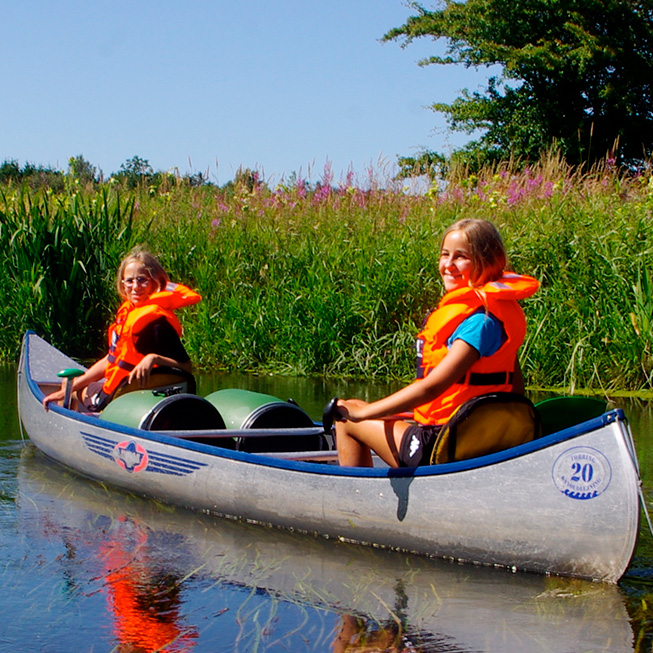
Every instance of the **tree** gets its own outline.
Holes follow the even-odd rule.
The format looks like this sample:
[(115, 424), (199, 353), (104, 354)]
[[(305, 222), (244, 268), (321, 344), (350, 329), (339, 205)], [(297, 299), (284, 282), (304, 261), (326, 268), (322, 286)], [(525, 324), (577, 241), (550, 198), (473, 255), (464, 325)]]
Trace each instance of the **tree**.
[(152, 181), (154, 174), (153, 168), (150, 165), (148, 160), (140, 158), (139, 156), (134, 156), (121, 165), (119, 171), (111, 176), (117, 179), (125, 182), (128, 188), (132, 189), (137, 187), (139, 183)]
[(64, 178), (62, 172), (48, 167), (36, 166), (30, 163), (26, 163), (21, 167), (17, 161), (6, 159), (0, 166), (0, 184), (16, 183), (19, 184), (26, 184), (33, 188), (48, 188), (55, 191), (61, 191), (64, 187)]
[(415, 1), (409, 4), (417, 13), (402, 26), (388, 31), (383, 40), (400, 40), (404, 47), (417, 38), (426, 37), (447, 41), (444, 56), (431, 56), (419, 64), (461, 64), (466, 67), (501, 66), (501, 74), (490, 77), (484, 93), (464, 91), (452, 104), (434, 103), (431, 108), (445, 114), (452, 130), (471, 133), (481, 130), (482, 135), (463, 148), (461, 153), (476, 156), (480, 162), (513, 158), (532, 160), (553, 146), (572, 164), (591, 163), (611, 153), (619, 163), (631, 164), (649, 157), (653, 147), (653, 0), (468, 0), (461, 2), (443, 0), (439, 8), (431, 12)]
[(84, 159), (84, 158), (81, 154), (75, 157), (71, 157), (68, 162), (68, 175), (73, 179), (78, 180), (82, 184), (95, 183), (98, 179), (98, 172), (96, 167)]
[(6, 159), (0, 166), (0, 183), (7, 183), (11, 181), (19, 181), (22, 176), (21, 170), (18, 161)]

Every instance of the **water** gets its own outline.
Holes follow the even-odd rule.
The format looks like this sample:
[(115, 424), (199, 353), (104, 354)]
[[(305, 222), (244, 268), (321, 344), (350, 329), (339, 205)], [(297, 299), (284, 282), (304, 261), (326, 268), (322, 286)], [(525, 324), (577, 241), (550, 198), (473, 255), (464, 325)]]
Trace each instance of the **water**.
[[(617, 586), (465, 566), (335, 542), (196, 514), (123, 493), (85, 480), (48, 461), (29, 444), (22, 443), (15, 407), (15, 370), (0, 370), (0, 560), (2, 625), (0, 629), (0, 651), (345, 651), (344, 642), (355, 642), (357, 651), (521, 652), (526, 651), (649, 651), (653, 640), (653, 560), (652, 539), (643, 525), (638, 551), (626, 578)], [(221, 387), (239, 387), (295, 400), (316, 419), (330, 395), (374, 397), (393, 389), (270, 377), (206, 376), (199, 381), (201, 395)], [(651, 494), (653, 418), (650, 404), (624, 404), (636, 437), (646, 496)]]

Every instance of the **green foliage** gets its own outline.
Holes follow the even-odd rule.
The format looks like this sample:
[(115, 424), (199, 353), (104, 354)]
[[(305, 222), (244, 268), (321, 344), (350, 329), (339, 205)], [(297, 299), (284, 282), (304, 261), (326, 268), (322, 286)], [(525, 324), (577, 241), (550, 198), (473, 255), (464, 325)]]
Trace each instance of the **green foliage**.
[(0, 352), (15, 352), (26, 329), (32, 329), (48, 337), (67, 352), (81, 357), (96, 356), (104, 344), (103, 333), (116, 302), (113, 286), (117, 266), (121, 258), (132, 246), (136, 235), (132, 227), (133, 199), (124, 201), (117, 195), (110, 196), (106, 190), (85, 197), (78, 194), (61, 197), (42, 192), (30, 193), (24, 188), (17, 192), (0, 192), (0, 260), (3, 282), (0, 292), (0, 322), (4, 325), (0, 335)]
[(152, 183), (155, 174), (153, 169), (147, 160), (135, 155), (120, 166), (118, 173), (113, 173), (112, 177), (117, 180), (125, 184), (128, 189), (132, 190), (136, 188), (141, 184)]
[(79, 183), (84, 185), (96, 183), (98, 180), (98, 172), (97, 168), (87, 161), (86, 161), (82, 155), (78, 155), (78, 156), (70, 158), (68, 164), (68, 176)]
[(426, 151), (421, 153), (416, 157), (398, 157), (398, 161), (399, 169), (398, 178), (407, 179), (414, 177), (426, 176), (433, 180), (439, 178), (441, 179), (447, 176), (448, 167), (446, 158), (442, 155), (431, 151)]
[(484, 93), (464, 91), (452, 104), (436, 103), (432, 108), (445, 114), (452, 129), (472, 134), (480, 130), (483, 135), (462, 150), (468, 161), (479, 161), (480, 165), (510, 158), (533, 161), (554, 144), (571, 164), (594, 163), (613, 151), (620, 162), (631, 164), (645, 159), (653, 150), (653, 119), (650, 108), (653, 98), (653, 29), (651, 1), (637, 2), (630, 0), (522, 0), (514, 3), (501, 0), (469, 0), (463, 3), (452, 0), (443, 0), (439, 9), (429, 11), (416, 1), (409, 4), (417, 12), (402, 26), (389, 31), (384, 40), (398, 39), (405, 45), (417, 38), (428, 37), (447, 42), (446, 53), (423, 60), (420, 64), (461, 64), (468, 67), (501, 66), (501, 74), (491, 77)]
[(592, 388), (609, 392), (648, 389), (653, 378), (653, 220), (653, 181), (649, 176), (622, 177), (609, 164), (582, 175), (552, 156), (532, 168), (489, 167), (472, 176), (451, 168), (446, 184), (417, 197), (373, 180), (363, 189), (348, 180), (338, 184), (327, 174), (321, 184), (310, 187), (300, 178), (274, 189), (243, 183), (229, 189), (178, 184), (154, 192), (142, 184), (122, 199), (109, 182), (99, 192), (81, 191), (62, 194), (9, 190), (0, 196), (0, 259), (5, 282), (0, 303), (0, 350), (6, 358), (16, 357), (21, 332), (32, 327), (75, 356), (95, 356), (104, 348), (106, 327), (119, 300), (112, 282), (119, 259), (135, 244), (143, 244), (159, 256), (172, 277), (199, 289), (204, 301), (180, 312), (185, 342), (195, 364), (201, 369), (356, 377), (369, 380), (410, 379), (414, 369), (413, 340), (428, 310), (435, 306), (442, 292), (438, 269), (440, 235), (446, 226), (463, 217), (487, 218), (499, 225), (514, 269), (541, 279), (541, 291), (523, 303), (529, 327), (520, 358), (530, 386), (574, 390)]
[(0, 185), (12, 184), (20, 186), (24, 184), (33, 189), (41, 188), (57, 191), (63, 190), (64, 186), (64, 175), (59, 171), (26, 163), (21, 167), (17, 160), (5, 160), (0, 166)]

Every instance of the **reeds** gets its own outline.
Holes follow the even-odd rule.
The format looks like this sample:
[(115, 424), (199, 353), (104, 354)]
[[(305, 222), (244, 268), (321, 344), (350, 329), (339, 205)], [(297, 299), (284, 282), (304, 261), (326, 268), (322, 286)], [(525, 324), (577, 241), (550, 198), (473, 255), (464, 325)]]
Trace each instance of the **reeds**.
[(131, 246), (135, 235), (132, 225), (133, 198), (121, 199), (119, 195), (103, 189), (96, 194), (86, 195), (75, 193), (60, 195), (39, 191), (33, 192), (25, 188), (0, 192), (0, 263), (3, 283), (0, 287), (0, 318), (3, 328), (0, 332), (0, 349), (6, 358), (14, 356), (21, 332), (31, 329), (47, 335), (53, 343), (72, 353), (93, 354), (99, 345), (99, 333), (106, 329), (108, 311), (115, 306), (115, 293), (112, 289), (117, 266), (125, 250)]
[(156, 190), (140, 188), (123, 197), (107, 187), (95, 194), (81, 191), (55, 196), (26, 191), (0, 194), (0, 248), (5, 282), (0, 349), (6, 357), (15, 357), (22, 330), (33, 327), (74, 355), (93, 356), (104, 344), (104, 330), (118, 301), (111, 283), (118, 261), (134, 243), (143, 242), (159, 256), (173, 277), (197, 287), (205, 299), (200, 305), (182, 312), (187, 349), (199, 368), (386, 379), (409, 379), (413, 370), (412, 340), (428, 310), (435, 305), (442, 291), (437, 269), (440, 234), (449, 223), (463, 217), (481, 217), (495, 222), (502, 231), (514, 270), (536, 276), (543, 282), (539, 294), (523, 303), (530, 327), (521, 358), (531, 386), (613, 391), (648, 389), (653, 371), (653, 282), (651, 278), (653, 185), (649, 175), (621, 175), (608, 162), (586, 173), (573, 171), (551, 156), (530, 169), (502, 166), (474, 177), (458, 171), (423, 195), (409, 194), (393, 181), (380, 181), (371, 174), (362, 183), (349, 176), (337, 182), (328, 167), (318, 185), (295, 178), (272, 189), (255, 178), (227, 189), (170, 182)]

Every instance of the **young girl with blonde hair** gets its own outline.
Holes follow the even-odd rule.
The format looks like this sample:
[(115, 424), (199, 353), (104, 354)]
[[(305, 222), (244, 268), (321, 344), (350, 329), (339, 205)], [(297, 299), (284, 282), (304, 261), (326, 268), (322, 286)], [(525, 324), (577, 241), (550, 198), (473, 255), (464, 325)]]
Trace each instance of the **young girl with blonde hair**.
[[(114, 322), (109, 329), (109, 353), (73, 381), (73, 391), (78, 407), (91, 412), (99, 412), (107, 405), (119, 387), (132, 381), (145, 386), (155, 366), (163, 366), (178, 368), (190, 374), (193, 367), (180, 339), (182, 327), (173, 311), (199, 302), (202, 296), (184, 285), (170, 282), (167, 273), (156, 258), (145, 250), (135, 249), (123, 259), (119, 267), (116, 280), (117, 291), (124, 301), (119, 308)], [(65, 390), (61, 389), (45, 397), (42, 404), (47, 408), (50, 402), (63, 400)]]
[[(540, 284), (534, 278), (505, 271), (507, 258), (500, 234), (493, 224), (484, 220), (464, 219), (450, 226), (444, 233), (440, 250), (439, 270), (446, 293), (435, 310), (430, 314), (417, 338), (417, 374), (415, 382), (388, 396), (370, 404), (358, 399), (339, 400), (335, 410), (336, 445), (340, 464), (348, 466), (372, 466), (371, 450), (392, 467), (412, 467), (429, 463), (437, 435), (458, 407), (474, 397), (495, 392), (524, 392), (523, 380), (518, 360), (518, 351), (524, 339), (526, 328), (525, 316), (517, 301), (535, 293)], [(392, 417), (412, 410), (415, 423)]]

